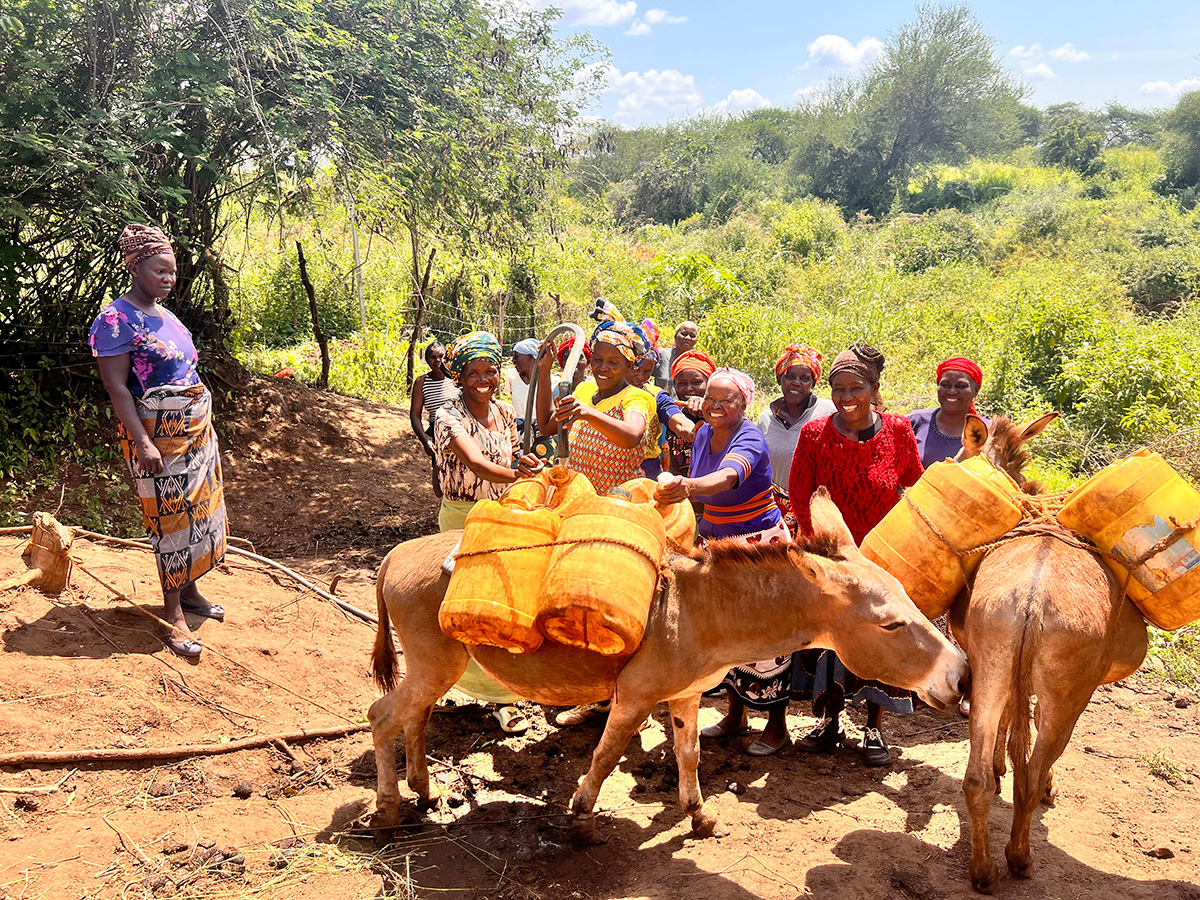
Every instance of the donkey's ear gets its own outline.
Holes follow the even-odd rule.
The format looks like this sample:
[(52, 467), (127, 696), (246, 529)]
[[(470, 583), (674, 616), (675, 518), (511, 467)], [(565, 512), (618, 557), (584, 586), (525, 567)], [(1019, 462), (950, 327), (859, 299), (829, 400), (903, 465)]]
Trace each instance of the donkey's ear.
[(838, 508), (831, 498), (825, 486), (819, 486), (810, 499), (810, 513), (814, 535), (833, 537), (841, 550), (845, 552), (856, 549), (855, 541)]
[(977, 415), (970, 413), (966, 416), (962, 437), (963, 450), (960, 458), (965, 459), (977, 456), (981, 453), (989, 437), (989, 429), (987, 423)]
[(825, 594), (834, 597), (842, 598), (846, 596), (846, 589), (854, 586), (858, 581), (844, 570), (839, 563), (812, 552), (802, 552), (790, 554), (801, 574)]
[(1057, 410), (1044, 415), (1024, 426), (1019, 435), (1019, 442), (1023, 443), (1038, 435), (1061, 414)]

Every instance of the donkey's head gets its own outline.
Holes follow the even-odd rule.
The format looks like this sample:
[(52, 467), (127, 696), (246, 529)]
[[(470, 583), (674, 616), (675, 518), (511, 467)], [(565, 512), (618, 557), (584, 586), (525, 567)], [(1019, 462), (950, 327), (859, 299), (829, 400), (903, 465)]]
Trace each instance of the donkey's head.
[(1020, 485), (1025, 493), (1035, 494), (1041, 491), (1041, 483), (1028, 481), (1022, 472), (1031, 457), (1025, 444), (1040, 433), (1059, 416), (1059, 412), (1049, 412), (1023, 426), (1017, 424), (1006, 416), (997, 416), (989, 426), (983, 419), (973, 414), (967, 416), (962, 438), (963, 448), (955, 458), (960, 461), (981, 455), (997, 468), (1005, 472)]
[(915, 606), (897, 579), (861, 554), (840, 512), (823, 487), (813, 494), (810, 506), (814, 537), (801, 540), (797, 547), (810, 551), (799, 554), (796, 563), (802, 574), (819, 588), (827, 604), (821, 630), (812, 643), (833, 648), (849, 670), (861, 676), (915, 691), (927, 704), (940, 709), (954, 704), (968, 687), (969, 671), (965, 658)]

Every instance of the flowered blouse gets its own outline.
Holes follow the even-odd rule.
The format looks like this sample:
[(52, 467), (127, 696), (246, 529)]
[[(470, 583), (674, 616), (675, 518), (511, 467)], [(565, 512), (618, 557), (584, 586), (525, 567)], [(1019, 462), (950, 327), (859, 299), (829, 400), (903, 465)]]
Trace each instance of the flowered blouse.
[(146, 314), (125, 298), (121, 296), (104, 308), (92, 323), (88, 341), (94, 356), (106, 357), (130, 354), (130, 370), (127, 384), (132, 395), (138, 399), (151, 389), (165, 385), (188, 386), (199, 384), (198, 356), (189, 331), (170, 310), (160, 307), (163, 315), (159, 317)]
[(444, 496), (451, 501), (464, 502), (499, 498), (509, 484), (488, 481), (474, 473), (449, 447), (456, 437), (464, 437), (473, 442), (490, 462), (500, 466), (510, 466), (519, 453), (519, 442), (513, 407), (507, 402), (493, 400), (490, 405), (490, 416), (497, 424), (497, 431), (490, 431), (470, 413), (461, 397), (456, 397), (439, 408), (435, 416), (434, 429), (434, 445), (435, 459)]

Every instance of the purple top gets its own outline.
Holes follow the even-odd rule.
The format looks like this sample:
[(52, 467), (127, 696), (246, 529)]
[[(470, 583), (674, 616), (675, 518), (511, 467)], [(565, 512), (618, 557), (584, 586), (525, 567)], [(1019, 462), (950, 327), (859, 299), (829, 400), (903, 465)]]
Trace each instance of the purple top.
[(961, 437), (952, 437), (943, 434), (937, 427), (935, 417), (940, 408), (915, 410), (907, 414), (916, 438), (922, 464), (927, 469), (932, 463), (955, 457), (963, 445)]
[(696, 478), (727, 468), (736, 471), (738, 482), (734, 488), (704, 497), (704, 511), (698, 530), (703, 537), (719, 538), (750, 534), (770, 528), (782, 521), (779, 510), (773, 499), (771, 464), (766, 440), (753, 422), (744, 419), (737, 432), (729, 441), (722, 454), (710, 453), (709, 445), (713, 432), (711, 426), (704, 424), (697, 429), (691, 457), (690, 476)]
[(141, 397), (150, 389), (166, 385), (190, 386), (201, 383), (198, 373), (198, 356), (189, 331), (174, 314), (163, 307), (163, 317), (148, 316), (122, 296), (103, 309), (92, 323), (88, 341), (95, 357), (117, 356), (128, 353), (130, 357), (129, 390), (134, 397)]

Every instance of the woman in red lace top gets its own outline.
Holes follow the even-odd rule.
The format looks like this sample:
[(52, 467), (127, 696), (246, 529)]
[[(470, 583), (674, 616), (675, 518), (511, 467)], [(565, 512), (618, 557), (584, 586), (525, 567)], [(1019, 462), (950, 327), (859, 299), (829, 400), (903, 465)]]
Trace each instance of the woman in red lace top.
[[(858, 544), (900, 499), (902, 490), (914, 484), (924, 472), (910, 421), (904, 416), (883, 414), (878, 385), (884, 364), (883, 354), (868, 345), (858, 344), (838, 355), (830, 369), (831, 398), (837, 410), (832, 416), (808, 422), (800, 431), (790, 473), (788, 493), (801, 531), (811, 535), (810, 498), (816, 488), (825, 485)], [(888, 765), (890, 753), (880, 730), (882, 709), (909, 714), (913, 708), (911, 692), (860, 678), (847, 671), (832, 651), (810, 651), (802, 654), (801, 665), (794, 669), (793, 697), (812, 697), (814, 714), (823, 720), (797, 744), (804, 751), (830, 751), (845, 739), (838, 722), (847, 697), (854, 703), (867, 702), (867, 724), (863, 740), (863, 760), (870, 765)]]

